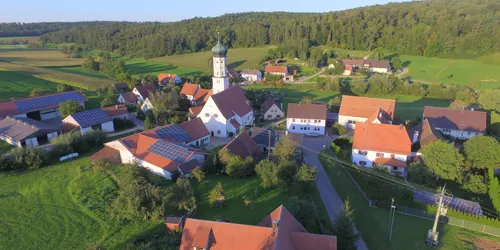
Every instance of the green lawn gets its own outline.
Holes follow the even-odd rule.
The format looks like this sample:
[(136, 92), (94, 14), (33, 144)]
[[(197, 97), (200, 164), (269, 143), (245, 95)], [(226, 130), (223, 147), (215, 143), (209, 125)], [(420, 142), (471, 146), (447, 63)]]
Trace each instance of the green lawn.
[[(349, 199), (354, 209), (354, 220), (358, 229), (369, 249), (434, 249), (427, 246), (424, 242), (428, 229), (432, 227), (433, 221), (396, 213), (393, 231), (392, 242), (388, 241), (388, 220), (389, 211), (381, 208), (373, 208), (369, 207), (347, 175), (338, 165), (327, 157), (320, 157), (320, 160), (334, 187), (342, 199)], [(494, 242), (497, 238), (449, 225), (439, 224), (438, 229), (440, 233), (438, 249), (477, 249), (474, 245), (482, 241)]]
[(0, 93), (0, 100), (7, 100), (11, 98), (15, 98), (28, 97), (31, 91), (35, 88), (40, 88), (44, 90), (44, 94), (54, 93), (56, 92), (57, 84), (54, 82), (37, 78), (31, 75), (24, 72), (4, 70), (0, 69), (0, 84), (1, 88)]
[(104, 197), (116, 191), (116, 184), (108, 177), (103, 174), (89, 169), (91, 162), (86, 158), (82, 157), (77, 159), (36, 170), (0, 176), (1, 187), (0, 192), (0, 233), (4, 236), (0, 237), (0, 244), (3, 249), (85, 249), (90, 243), (100, 241), (109, 249), (123, 249), (125, 243), (136, 237), (147, 234), (164, 230), (161, 222), (151, 222), (139, 220), (121, 224), (111, 219), (109, 213), (104, 210), (101, 202)]
[[(394, 95), (378, 95), (370, 97), (396, 99), (396, 110), (395, 115), (398, 116), (401, 121), (412, 120), (422, 116), (424, 107), (429, 106), (445, 107), (449, 106), (450, 102), (444, 99), (424, 98), (416, 96)], [(287, 109), (288, 103), (299, 103), (304, 96), (311, 96), (316, 101), (322, 103), (328, 103), (328, 101), (340, 93), (339, 92), (327, 91), (322, 91), (312, 90), (313, 86), (310, 84), (304, 84), (288, 85), (283, 88), (279, 88), (258, 84), (248, 86), (244, 88), (257, 90), (266, 89), (272, 91), (278, 91), (285, 94), (283, 104), (284, 108)]]
[[(129, 73), (134, 77), (138, 77), (141, 75), (156, 75), (156, 76), (160, 73), (169, 73), (184, 76), (195, 74), (198, 74), (204, 72), (208, 72), (208, 62), (207, 65), (207, 69), (204, 70), (195, 68), (195, 66), (186, 65), (182, 65), (175, 63), (175, 60), (166, 60), (164, 61), (156, 59), (150, 60), (131, 58), (125, 59), (125, 60)], [(196, 61), (191, 63), (196, 64)]]
[(50, 69), (54, 70), (67, 73), (68, 73), (80, 75), (97, 78), (104, 79), (110, 79), (104, 73), (100, 72), (94, 72), (86, 69), (79, 66), (75, 66), (77, 67), (54, 67)]
[(491, 64), (487, 64), (477, 60), (470, 60), (458, 59), (460, 60), (413, 56), (401, 55), (400, 57), (403, 65), (407, 65), (409, 69), (409, 73), (403, 76), (409, 76), (413, 79), (431, 83), (440, 83), (462, 85), (466, 85), (478, 89), (491, 89), (500, 87), (500, 65)]
[(0, 41), (4, 41), (19, 40), (37, 40), (40, 38), (37, 36), (19, 36), (15, 37), (0, 37)]
[[(187, 54), (168, 56), (152, 59), (151, 62), (156, 63), (161, 63), (173, 65), (182, 68), (194, 69), (200, 71), (207, 72), (207, 73), (211, 72), (209, 66), (208, 62), (212, 57), (211, 51), (206, 51), (204, 52), (200, 52)], [(227, 56), (228, 62), (228, 67), (234, 68), (238, 70), (246, 69), (257, 68), (261, 59), (266, 55), (270, 47), (261, 47), (259, 48), (243, 48), (229, 49)]]

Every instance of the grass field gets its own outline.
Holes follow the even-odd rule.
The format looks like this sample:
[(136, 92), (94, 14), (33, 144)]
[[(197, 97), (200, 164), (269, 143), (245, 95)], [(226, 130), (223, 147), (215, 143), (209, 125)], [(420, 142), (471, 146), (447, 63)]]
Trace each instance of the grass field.
[[(433, 221), (414, 217), (396, 213), (392, 238), (392, 242), (388, 242), (388, 210), (380, 208), (373, 208), (369, 207), (347, 175), (338, 165), (327, 157), (319, 157), (322, 164), (331, 180), (334, 187), (342, 199), (349, 199), (354, 209), (354, 221), (369, 249), (434, 249), (427, 246), (424, 242), (428, 229), (432, 227)], [(440, 232), (438, 249), (478, 249), (478, 245), (487, 243), (490, 247), (498, 243), (498, 238), (449, 225), (439, 224), (438, 229)]]
[(104, 73), (100, 72), (96, 72), (88, 70), (79, 66), (76, 66), (72, 67), (52, 67), (49, 69), (61, 72), (68, 73), (85, 76), (97, 78), (102, 79), (110, 79)]
[(30, 42), (37, 42), (39, 41), (39, 37), (37, 36), (22, 36), (18, 37), (0, 37), (0, 43), (4, 42), (17, 41), (26, 41), (26, 40)]
[[(149, 60), (133, 58), (126, 58), (125, 60), (129, 73), (134, 77), (138, 77), (141, 75), (157, 75), (161, 73), (167, 73), (176, 74), (182, 76), (186, 76), (194, 74), (198, 74), (203, 72), (207, 72), (209, 71), (193, 68), (189, 66), (181, 66), (177, 64), (172, 64), (168, 62), (159, 61), (158, 59)], [(207, 68), (208, 70), (208, 63)], [(195, 64), (195, 62), (192, 63)]]
[(32, 75), (26, 73), (22, 71), (11, 71), (0, 69), (0, 100), (8, 100), (11, 98), (17, 98), (28, 97), (32, 89), (39, 88), (43, 89), (44, 94), (54, 93), (56, 92), (57, 84), (53, 82), (46, 80), (37, 78)]
[[(237, 70), (257, 68), (261, 59), (267, 54), (269, 47), (261, 47), (259, 48), (245, 48), (229, 49), (227, 56), (228, 60), (228, 66)], [(210, 51), (201, 52), (186, 54), (169, 56), (157, 58), (150, 60), (153, 63), (164, 63), (174, 65), (180, 68), (184, 68), (193, 69), (205, 72), (210, 72), (208, 60), (212, 58), (212, 55)]]
[(440, 83), (462, 85), (466, 85), (476, 89), (491, 89), (500, 87), (500, 65), (482, 63), (481, 61), (473, 60), (461, 60), (447, 59), (413, 56), (401, 55), (400, 57), (404, 65), (408, 65), (409, 73), (403, 76), (409, 76), (413, 79), (431, 83)]
[[(377, 95), (372, 97), (394, 99), (396, 100), (396, 108), (395, 115), (402, 121), (415, 119), (422, 116), (424, 107), (427, 106), (446, 107), (450, 104), (449, 100), (428, 98), (424, 98), (416, 96), (394, 95)], [(316, 101), (320, 103), (326, 103), (337, 95), (339, 95), (339, 92), (327, 91), (322, 91), (312, 90), (312, 86), (309, 84), (304, 84), (288, 85), (283, 88), (279, 88), (256, 84), (244, 88), (257, 90), (262, 89), (266, 89), (272, 91), (284, 93), (283, 102), (283, 106), (286, 110), (289, 103), (299, 103), (304, 96), (311, 96)]]
[(39, 66), (46, 67), (50, 66), (57, 67), (80, 65), (83, 63), (84, 59), (80, 58), (67, 58), (61, 51), (53, 49), (14, 49), (12, 50), (0, 50), (0, 62), (7, 62), (16, 63), (34, 66)]

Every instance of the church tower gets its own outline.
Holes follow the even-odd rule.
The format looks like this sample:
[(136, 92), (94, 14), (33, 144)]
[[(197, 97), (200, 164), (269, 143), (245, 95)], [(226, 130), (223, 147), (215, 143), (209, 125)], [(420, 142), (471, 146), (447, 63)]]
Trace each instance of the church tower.
[(211, 50), (213, 57), (213, 74), (214, 74), (212, 78), (213, 82), (212, 88), (213, 90), (213, 94), (216, 94), (225, 90), (229, 88), (229, 80), (226, 66), (227, 60), (226, 56), (228, 51), (221, 43), (219, 34), (218, 42)]

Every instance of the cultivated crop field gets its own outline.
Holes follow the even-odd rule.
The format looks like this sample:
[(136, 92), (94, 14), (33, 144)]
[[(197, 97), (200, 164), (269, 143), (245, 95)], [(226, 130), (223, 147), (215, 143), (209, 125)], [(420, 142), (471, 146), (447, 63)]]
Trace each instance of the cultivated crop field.
[(430, 83), (438, 83), (464, 85), (477, 89), (491, 89), (500, 87), (500, 65), (489, 64), (474, 60), (459, 60), (412, 56), (402, 55), (400, 57), (404, 65), (408, 65), (409, 72), (402, 76), (409, 76), (413, 79)]
[[(202, 70), (195, 68), (187, 63), (187, 66), (169, 62), (170, 60), (163, 61), (156, 59), (148, 60), (136, 58), (126, 58), (125, 60), (127, 67), (129, 73), (134, 77), (139, 77), (142, 75), (153, 75), (157, 76), (161, 73), (167, 73), (176, 74), (182, 76), (186, 76), (206, 72), (206, 70)], [(191, 63), (196, 64), (196, 61)], [(207, 62), (207, 69), (208, 67), (208, 60)]]
[(0, 62), (17, 63), (33, 66), (40, 66), (45, 67), (54, 66), (52, 67), (61, 66), (59, 67), (66, 66), (81, 65), (85, 59), (79, 58), (69, 58), (60, 51), (53, 49), (17, 49), (9, 50), (5, 50), (0, 50)]
[[(261, 59), (266, 55), (270, 47), (261, 47), (259, 48), (243, 48), (229, 49), (227, 56), (228, 60), (228, 66), (237, 70), (257, 68)], [(151, 62), (156, 63), (165, 63), (178, 66), (178, 67), (189, 68), (205, 72), (210, 72), (210, 68), (208, 62), (212, 57), (211, 51), (204, 51), (206, 52), (201, 52), (186, 54), (169, 56), (152, 59)]]

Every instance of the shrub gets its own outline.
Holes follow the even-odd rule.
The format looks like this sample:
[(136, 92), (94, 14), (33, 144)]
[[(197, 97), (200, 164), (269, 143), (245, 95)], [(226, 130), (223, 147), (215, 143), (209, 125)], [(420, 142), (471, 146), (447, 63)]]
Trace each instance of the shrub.
[(52, 142), (53, 146), (51, 153), (52, 157), (57, 158), (74, 152), (81, 153), (87, 152), (91, 147), (99, 146), (102, 145), (106, 136), (103, 131), (95, 130), (91, 130), (93, 131), (88, 131), (85, 135), (81, 135), (80, 131), (61, 135), (57, 138), (54, 138)]
[(222, 150), (218, 154), (221, 162), (224, 166), (224, 171), (230, 176), (239, 178), (240, 177), (248, 176), (254, 173), (255, 164), (251, 156), (244, 159), (242, 157), (235, 155), (231, 153), (226, 150)]
[(338, 135), (341, 136), (343, 136), (347, 134), (347, 130), (342, 125), (338, 123), (334, 123), (332, 126), (333, 132)]
[(58, 84), (57, 87), (57, 92), (63, 92), (72, 91), (73, 89), (73, 87), (65, 84)]
[(62, 118), (65, 118), (70, 115), (83, 111), (84, 109), (79, 103), (73, 100), (68, 100), (68, 101), (60, 103), (59, 106), (59, 111), (61, 114)]
[(220, 196), (222, 195), (223, 197), (224, 190), (223, 186), (221, 182), (218, 182), (216, 186), (210, 191), (209, 196), (209, 202), (210, 206), (212, 206), (218, 201)]
[(113, 118), (114, 127), (115, 131), (119, 131), (128, 129), (133, 128), (136, 126), (133, 122), (127, 119), (125, 119), (115, 118), (114, 120)]
[(198, 180), (198, 182), (202, 182), (203, 181), (205, 177), (205, 173), (203, 172), (199, 166), (197, 167), (193, 170), (192, 169), (191, 176), (192, 177)]
[(489, 191), (488, 193), (491, 200), (495, 208), (499, 213), (500, 211), (500, 184), (499, 180), (494, 174), (494, 169), (488, 169), (488, 175), (490, 183), (489, 186)]
[(44, 166), (45, 162), (42, 152), (36, 149), (29, 147), (31, 148), (17, 148), (12, 151), (13, 161), (15, 169), (24, 169), (22, 168), (36, 169), (40, 168)]
[(486, 194), (488, 191), (488, 185), (485, 180), (484, 176), (468, 173), (464, 178), (463, 184), (462, 184), (461, 188), (477, 194)]
[(30, 97), (34, 97), (41, 96), (43, 93), (43, 89), (39, 88), (34, 88), (36, 89), (31, 90), (30, 95)]
[(101, 107), (107, 107), (112, 106), (116, 104), (116, 99), (115, 99), (111, 97), (107, 97), (103, 99), (100, 103)]

